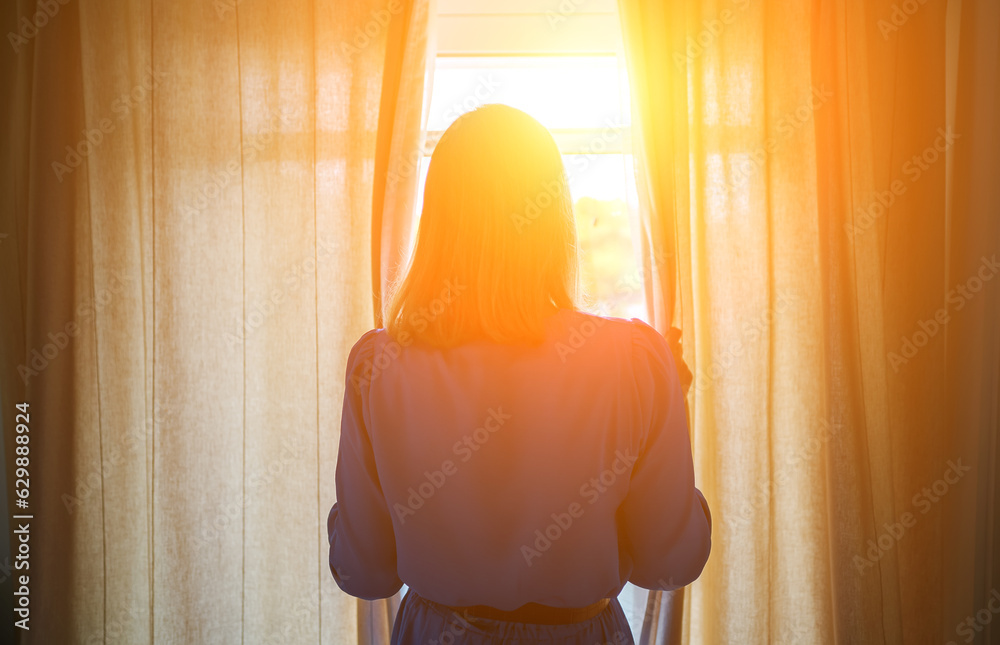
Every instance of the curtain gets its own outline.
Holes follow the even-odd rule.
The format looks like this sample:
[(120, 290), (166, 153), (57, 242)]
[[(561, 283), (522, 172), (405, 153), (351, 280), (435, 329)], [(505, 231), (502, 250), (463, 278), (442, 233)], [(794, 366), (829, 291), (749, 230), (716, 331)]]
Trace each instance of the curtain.
[(402, 277), (410, 250), (409, 246), (415, 222), (413, 216), (423, 154), (425, 126), (434, 68), (431, 52), (435, 51), (433, 31), (437, 0), (424, 0), (416, 3), (405, 21), (397, 21), (390, 25), (389, 43), (402, 43), (400, 53), (386, 58), (385, 73), (387, 80), (383, 85), (375, 164), (372, 218), (372, 272), (374, 327), (381, 327), (383, 298), (393, 284)]
[[(412, 139), (395, 126), (388, 156), (378, 154), (384, 123), (409, 123), (404, 115), (421, 104), (426, 1), (404, 0), (253, 2), (21, 2), (7, 5), (2, 16), (12, 51), (3, 56), (5, 144), (0, 249), (3, 324), (2, 404), (5, 425), (17, 402), (28, 401), (31, 413), (31, 629), (23, 642), (52, 643), (130, 642), (350, 642), (378, 638), (381, 627), (363, 619), (372, 608), (340, 592), (329, 573), (325, 519), (335, 495), (334, 478), (345, 367), (348, 349), (374, 322), (371, 248), (385, 234), (371, 229), (376, 167), (412, 153)], [(403, 184), (380, 209), (382, 222), (408, 216)], [(7, 473), (12, 474), (14, 441), (5, 426)]]
[[(419, 163), (423, 153), (426, 98), (430, 95), (433, 42), (433, 22), (436, 0), (421, 0), (412, 4), (402, 20), (395, 21), (389, 26), (388, 42), (398, 44), (386, 51), (374, 163), (372, 212), (371, 269), (373, 328), (383, 327), (382, 308), (384, 296), (395, 281), (401, 278), (410, 252), (409, 244), (414, 223), (415, 201), (419, 178)], [(401, 598), (398, 592), (394, 597), (373, 602), (358, 600), (359, 645), (388, 645)]]
[(676, 324), (684, 334), (684, 357), (696, 375), (688, 397), (698, 480), (717, 518), (711, 558), (702, 577), (682, 594), (650, 594), (643, 643), (825, 642), (857, 643), (948, 642), (965, 618), (985, 608), (997, 581), (996, 505), (998, 310), (992, 255), (1000, 250), (997, 222), (997, 46), (985, 36), (998, 28), (995, 2), (930, 3), (852, 0), (679, 2), (620, 0), (633, 100), (644, 265), (655, 276), (649, 287), (650, 316), (661, 332)]
[[(960, 297), (967, 312), (956, 316), (947, 329), (946, 422), (953, 437), (956, 454), (967, 455), (976, 477), (954, 502), (944, 509), (945, 585), (952, 592), (945, 600), (947, 637), (957, 642), (969, 641), (967, 618), (974, 614), (984, 643), (1000, 641), (1000, 626), (995, 617), (1000, 585), (1000, 494), (998, 422), (1000, 418), (1000, 288), (994, 285), (973, 294), (974, 283), (965, 285), (971, 298)], [(949, 213), (949, 288), (978, 276), (985, 259), (1000, 260), (1000, 185), (995, 181), (1000, 167), (1000, 58), (1000, 4), (986, 0), (962, 0), (953, 23), (960, 36), (950, 52), (956, 63), (954, 107), (956, 132), (969, 133), (963, 145), (956, 147), (950, 188)], [(982, 626), (985, 608), (994, 616), (990, 623)]]

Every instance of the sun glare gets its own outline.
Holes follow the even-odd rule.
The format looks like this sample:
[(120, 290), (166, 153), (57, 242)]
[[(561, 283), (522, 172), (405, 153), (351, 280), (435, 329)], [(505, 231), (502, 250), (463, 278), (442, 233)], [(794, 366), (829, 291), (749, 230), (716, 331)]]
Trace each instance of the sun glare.
[(612, 316), (647, 318), (640, 268), (635, 255), (634, 221), (637, 198), (634, 187), (630, 140), (630, 112), (627, 79), (620, 57), (612, 55), (588, 56), (438, 56), (432, 78), (432, 92), (426, 122), (427, 140), (417, 203), (418, 218), (428, 159), (439, 136), (457, 117), (484, 104), (501, 103), (515, 107), (533, 116), (553, 133), (563, 157), (574, 205), (579, 236), (582, 280), (589, 298), (586, 309)]

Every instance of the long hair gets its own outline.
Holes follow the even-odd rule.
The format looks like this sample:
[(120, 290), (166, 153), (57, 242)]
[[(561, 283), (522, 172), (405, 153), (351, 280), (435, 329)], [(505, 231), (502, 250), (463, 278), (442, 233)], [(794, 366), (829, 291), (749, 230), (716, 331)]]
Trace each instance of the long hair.
[(544, 339), (546, 319), (560, 309), (575, 309), (579, 293), (577, 234), (565, 171), (557, 145), (545, 127), (524, 112), (505, 105), (491, 104), (462, 115), (443, 133), (431, 158), (425, 186), (423, 206), (414, 248), (404, 279), (393, 287), (382, 317), (390, 337), (404, 344), (415, 341), (443, 348), (474, 340), (535, 344)]

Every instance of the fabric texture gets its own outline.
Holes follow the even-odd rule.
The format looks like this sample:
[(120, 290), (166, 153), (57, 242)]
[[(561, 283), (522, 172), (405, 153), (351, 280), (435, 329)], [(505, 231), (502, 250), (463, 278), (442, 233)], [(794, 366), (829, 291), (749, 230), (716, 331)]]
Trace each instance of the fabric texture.
[(554, 645), (633, 645), (634, 641), (628, 622), (616, 597), (612, 599), (608, 606), (593, 618), (575, 623), (558, 626), (521, 623), (471, 617), (450, 607), (426, 599), (409, 590), (402, 600), (392, 634), (391, 645), (415, 645), (452, 643), (466, 645), (536, 645), (542, 643)]
[[(369, 0), (62, 2), (15, 1), (0, 14), (10, 50), (0, 60), (5, 147), (0, 163), (0, 391), (5, 415), (21, 400), (32, 404), (32, 441), (32, 629), (23, 642), (388, 642), (395, 601), (357, 601), (340, 590), (329, 575), (326, 518), (333, 497), (346, 358), (355, 340), (376, 321), (372, 294), (394, 275), (404, 219), (412, 113), (390, 118), (383, 69), (403, 55), (396, 104), (416, 105), (423, 66), (404, 50), (430, 11), (420, 3)], [(1000, 247), (998, 48), (1000, 5), (993, 0), (923, 3), (901, 23), (895, 0), (679, 2), (622, 0), (637, 137), (647, 165), (638, 182), (646, 204), (642, 236), (654, 328), (682, 327), (685, 359), (697, 376), (690, 394), (695, 473), (716, 516), (712, 557), (684, 600), (653, 591), (648, 642), (664, 642), (672, 606), (682, 609), (684, 642), (890, 643), (962, 640), (954, 626), (985, 608), (1000, 580), (1000, 494), (998, 282), (984, 265)], [(960, 458), (974, 468), (922, 514), (912, 500)], [(372, 233), (376, 166), (400, 175), (381, 195), (381, 225)], [(918, 520), (890, 549), (871, 548), (908, 511)], [(937, 129), (952, 127), (958, 136), (944, 153)], [(6, 433), (7, 474), (14, 473), (12, 434)], [(980, 638), (995, 641), (999, 622), (993, 619)], [(948, 321), (925, 333), (941, 307)], [(394, 129), (379, 145), (381, 122)]]
[[(426, 42), (397, 37), (393, 27), (404, 20), (415, 33), (426, 27), (426, 2), (403, 0), (73, 2), (21, 1), (4, 4), (3, 104), (5, 136), (0, 260), (4, 414), (28, 400), (37, 433), (32, 436), (31, 499), (38, 509), (32, 529), (31, 626), (22, 643), (342, 643), (389, 640), (392, 606), (380, 601), (381, 621), (359, 615), (359, 602), (338, 589), (329, 575), (324, 520), (334, 496), (343, 370), (351, 345), (373, 323), (372, 292), (372, 215), (377, 134), (381, 118), (394, 108), (383, 85), (398, 82), (395, 102), (420, 107)], [(397, 131), (385, 163), (392, 169), (415, 152)], [(385, 226), (412, 212), (398, 193), (381, 211)], [(5, 34), (20, 34), (25, 20), (41, 25), (11, 46)], [(395, 81), (384, 79), (383, 69), (402, 58)], [(11, 438), (7, 473), (14, 473)]]
[[(997, 581), (997, 527), (998, 287), (990, 262), (1000, 257), (995, 178), (1000, 161), (997, 139), (997, 54), (998, 4), (987, 0), (923, 3), (888, 0), (821, 0), (817, 2), (619, 0), (631, 87), (648, 306), (654, 327), (682, 329), (684, 358), (696, 376), (689, 395), (696, 474), (718, 519), (713, 554), (702, 576), (684, 592), (652, 595), (642, 643), (901, 643), (962, 641), (955, 625), (984, 607)], [(947, 475), (959, 458), (973, 469), (930, 503), (922, 491)]]
[(689, 583), (701, 572), (710, 551), (711, 517), (694, 480), (683, 395), (667, 340), (642, 321), (602, 317), (564, 309), (549, 318), (545, 343), (533, 347), (477, 342), (444, 349), (396, 343), (380, 328), (361, 336), (349, 357), (337, 475), (338, 500), (329, 513), (330, 566), (343, 590), (367, 599), (394, 595), (403, 582), (423, 598), (449, 606), (486, 605), (509, 611), (531, 602), (562, 607), (581, 607), (618, 594), (627, 580), (645, 588), (674, 589)]

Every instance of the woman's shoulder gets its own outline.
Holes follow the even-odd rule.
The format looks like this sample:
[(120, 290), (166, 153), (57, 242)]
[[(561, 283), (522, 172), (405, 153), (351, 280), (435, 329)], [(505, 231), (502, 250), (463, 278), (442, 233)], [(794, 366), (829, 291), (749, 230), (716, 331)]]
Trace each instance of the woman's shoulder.
[(604, 329), (622, 334), (630, 334), (634, 319), (630, 319), (577, 309), (561, 309), (554, 318), (569, 328), (579, 328), (583, 327), (597, 329)]
[(387, 334), (385, 328), (375, 328), (364, 332), (352, 346), (348, 355), (347, 366), (348, 377), (354, 372), (364, 369), (366, 365), (372, 365), (375, 360), (377, 353), (381, 353), (380, 347), (384, 347)]
[(636, 317), (628, 318), (612, 316), (576, 310), (567, 310), (569, 315), (567, 326), (572, 332), (588, 336), (594, 335), (598, 329), (605, 330), (610, 334), (614, 334), (630, 345), (633, 363), (654, 363), (674, 367), (676, 361), (668, 340), (662, 333), (645, 321)]
[(669, 365), (675, 362), (668, 340), (658, 330), (639, 318), (628, 318), (568, 309), (560, 312), (558, 319), (561, 326), (553, 335), (556, 340), (556, 344), (565, 343), (573, 347), (580, 346), (593, 337), (602, 338), (604, 342), (610, 342), (625, 351), (634, 366), (638, 367), (643, 364)]
[(563, 321), (569, 329), (588, 330), (605, 329), (609, 332), (629, 337), (635, 343), (654, 350), (661, 343), (665, 344), (666, 340), (657, 330), (644, 321), (638, 318), (627, 318), (573, 309), (566, 309), (559, 312), (564, 316)]
[(375, 346), (380, 335), (385, 333), (384, 328), (374, 328), (363, 333), (353, 345), (350, 352), (350, 356), (365, 354), (369, 354), (374, 351)]
[(693, 375), (684, 360), (680, 329), (671, 328), (666, 336), (643, 320), (632, 318), (631, 322), (633, 327), (633, 360), (653, 364), (658, 371), (663, 371), (679, 381), (685, 394), (693, 381)]

